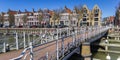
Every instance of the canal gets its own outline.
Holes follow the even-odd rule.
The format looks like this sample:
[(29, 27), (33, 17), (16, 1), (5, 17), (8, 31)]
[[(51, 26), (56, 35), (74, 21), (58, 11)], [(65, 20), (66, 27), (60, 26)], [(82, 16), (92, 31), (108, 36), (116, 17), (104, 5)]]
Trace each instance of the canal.
[[(106, 60), (106, 56), (109, 54), (111, 58), (111, 60), (117, 60), (118, 57), (120, 57), (120, 54), (116, 53), (111, 53), (96, 51), (99, 49), (105, 50), (105, 48), (101, 48), (100, 46), (92, 46), (92, 50), (94, 49), (96, 50), (92, 51), (92, 59), (93, 58), (101, 60)], [(76, 54), (74, 54), (67, 60), (82, 60), (80, 54), (75, 53)], [(120, 53), (120, 48), (118, 47), (108, 47), (108, 50), (115, 51), (119, 51)], [(101, 43), (105, 43), (103, 41), (105, 40), (99, 40), (96, 42), (93, 43), (99, 43), (97, 42)], [(120, 44), (120, 42), (108, 42), (111, 44)]]
[[(95, 52), (97, 53), (93, 53), (93, 58), (96, 58), (102, 60), (106, 60), (106, 57), (108, 53), (104, 52)], [(117, 60), (117, 59), (120, 55), (119, 53), (109, 53), (109, 54), (111, 58), (111, 60)], [(118, 47), (108, 47), (108, 50), (117, 51), (119, 51), (120, 53), (120, 48)], [(110, 44), (120, 44), (120, 41), (119, 43), (117, 42), (110, 42)]]

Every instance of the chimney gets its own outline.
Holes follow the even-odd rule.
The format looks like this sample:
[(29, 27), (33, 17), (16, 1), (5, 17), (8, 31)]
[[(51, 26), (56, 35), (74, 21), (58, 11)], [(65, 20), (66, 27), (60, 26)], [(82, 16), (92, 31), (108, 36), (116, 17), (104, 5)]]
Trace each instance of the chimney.
[(32, 8), (32, 11), (35, 12), (34, 8)]
[(28, 12), (26, 8), (25, 11), (26, 12)]
[(21, 13), (20, 9), (18, 12), (19, 13)]

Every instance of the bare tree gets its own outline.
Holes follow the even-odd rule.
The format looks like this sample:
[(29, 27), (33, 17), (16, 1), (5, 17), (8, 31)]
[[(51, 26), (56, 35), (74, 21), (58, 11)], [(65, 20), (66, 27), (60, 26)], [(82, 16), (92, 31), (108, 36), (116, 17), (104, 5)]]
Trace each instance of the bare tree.
[(23, 21), (23, 27), (25, 27), (27, 22), (27, 15), (25, 15), (22, 17)]
[(119, 18), (120, 14), (119, 16), (120, 12), (120, 1), (118, 5), (116, 8), (115, 16), (114, 23), (115, 26), (120, 25), (120, 16)]
[(15, 19), (14, 14), (9, 14), (9, 18), (8, 16), (9, 20), (10, 26), (14, 26), (15, 24)]
[(43, 15), (42, 14), (40, 15), (39, 13), (38, 19), (40, 23), (40, 28), (42, 26), (41, 22), (43, 19)]
[(2, 15), (0, 15), (0, 24), (3, 24), (4, 21), (2, 20), (4, 20)]
[(55, 25), (55, 21), (59, 18), (59, 14), (55, 13), (54, 12), (52, 20), (54, 20), (54, 27)]
[(83, 15), (82, 17), (83, 11), (82, 5), (76, 5), (78, 6), (74, 6), (74, 8), (77, 14), (79, 14), (78, 19), (78, 26), (80, 26), (80, 22), (81, 22)]

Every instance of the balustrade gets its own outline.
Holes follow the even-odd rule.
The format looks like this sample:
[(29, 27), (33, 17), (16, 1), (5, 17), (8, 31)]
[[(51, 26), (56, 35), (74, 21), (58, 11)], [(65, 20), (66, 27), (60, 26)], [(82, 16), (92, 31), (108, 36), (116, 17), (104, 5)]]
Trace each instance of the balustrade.
[[(45, 31), (45, 36), (42, 35), (42, 34), (36, 39), (35, 39), (32, 41), (29, 40), (30, 36), (29, 38), (29, 33), (28, 36), (28, 42), (32, 42), (32, 46), (30, 51), (33, 52), (33, 55), (31, 55), (31, 60), (32, 59), (36, 60), (37, 59), (42, 60), (40, 59), (51, 60), (55, 60), (55, 59), (59, 60), (60, 58), (65, 56), (65, 54), (69, 54), (74, 49), (80, 45), (80, 43), (84, 42), (85, 41), (89, 41), (93, 39), (96, 39), (104, 35), (101, 34), (105, 32), (110, 28), (108, 27), (92, 27), (88, 28), (84, 27), (79, 27), (81, 28), (75, 28), (75, 31), (71, 31), (73, 30), (69, 28), (63, 28), (59, 29), (61, 28), (56, 29), (52, 29), (51, 31), (46, 30), (43, 32), (42, 30), (41, 33), (44, 33)], [(49, 38), (46, 43), (42, 43), (41, 45), (41, 43), (35, 44), (38, 42), (43, 40), (41, 39), (48, 38), (49, 35), (51, 39), (49, 42)], [(27, 49), (28, 49), (25, 43), (26, 41), (26, 39), (24, 38), (24, 48)], [(25, 31), (23, 34), (23, 36), (26, 37), (26, 33), (27, 34)], [(46, 33), (50, 33), (47, 35), (46, 37)], [(22, 60), (23, 56), (22, 57), (19, 56)], [(56, 35), (56, 39), (54, 38)], [(26, 57), (26, 58), (30, 58), (30, 57)], [(12, 59), (14, 60), (14, 58)]]

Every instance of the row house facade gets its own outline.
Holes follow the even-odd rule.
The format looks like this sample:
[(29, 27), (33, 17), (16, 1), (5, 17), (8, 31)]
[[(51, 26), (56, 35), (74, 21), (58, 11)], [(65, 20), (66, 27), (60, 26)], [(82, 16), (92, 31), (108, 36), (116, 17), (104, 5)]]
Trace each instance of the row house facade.
[(91, 22), (90, 19), (90, 11), (86, 5), (85, 4), (82, 8), (82, 18), (80, 22), (80, 26), (87, 26), (91, 25), (90, 22)]
[(48, 9), (44, 9), (43, 13), (42, 17), (43, 15), (42, 25), (45, 27), (50, 24), (50, 19), (51, 15), (50, 14), (50, 10)]
[[(63, 13), (60, 14), (60, 24), (66, 25), (69, 26), (101, 26), (101, 17), (102, 13), (99, 7), (97, 6), (99, 5), (95, 5), (92, 10), (88, 9), (89, 8), (85, 5), (83, 5), (82, 10), (81, 8), (82, 13), (76, 13), (75, 9), (72, 11), (66, 7), (65, 8), (63, 12)], [(81, 18), (79, 20), (79, 17), (83, 17)]]
[(92, 13), (93, 14), (92, 18), (93, 18), (92, 22), (92, 26), (97, 26), (95, 25), (100, 26), (101, 26), (101, 23), (102, 13), (99, 7), (97, 6), (99, 5), (95, 5), (93, 8)]
[(49, 14), (50, 12), (50, 25), (53, 27), (59, 25), (59, 20), (58, 16), (54, 16), (56, 15), (54, 11), (50, 11)]
[(82, 19), (80, 21), (80, 26), (101, 26), (101, 13), (102, 15), (100, 8), (99, 9), (98, 5), (95, 5), (92, 10), (89, 10), (87, 6), (85, 4), (82, 9)]
[[(3, 27), (9, 27), (11, 25), (9, 24), (14, 25), (14, 19), (14, 15), (17, 13), (17, 11), (14, 11), (9, 9), (7, 13), (2, 12), (1, 14), (2, 14), (4, 22), (3, 23)], [(13, 18), (13, 19), (11, 22), (10, 19), (9, 15), (10, 16), (11, 15), (13, 15), (13, 16), (13, 17), (11, 17), (12, 18)], [(13, 22), (12, 24), (10, 23)]]
[[(34, 10), (34, 8), (32, 12), (28, 11), (27, 12), (26, 8), (24, 12), (19, 11), (21, 10), (17, 11), (14, 11), (9, 9), (7, 13), (1, 13), (1, 15), (2, 15), (4, 19), (2, 20), (4, 20), (3, 24), (4, 26), (2, 27), (9, 27), (10, 25), (10, 14), (12, 14), (14, 18), (15, 19), (11, 19), (15, 21), (12, 21), (15, 26), (18, 27), (23, 27), (25, 25), (27, 27), (37, 26), (44, 25), (48, 25), (50, 22), (50, 17), (51, 19), (49, 11), (51, 10), (46, 9), (42, 10), (40, 9), (37, 11)], [(41, 18), (39, 17), (42, 16)]]
[(104, 19), (104, 24), (107, 25), (113, 26), (114, 25), (114, 21), (115, 17), (114, 16), (110, 16), (105, 18)]
[[(43, 9), (45, 10), (38, 9), (40, 10), (36, 11), (33, 9), (31, 12), (26, 10), (26, 8), (24, 12), (19, 11), (21, 10), (17, 11), (15, 11), (8, 9), (10, 10), (6, 13), (1, 14), (4, 16), (4, 26), (8, 26), (10, 25), (9, 16), (10, 14), (14, 15), (14, 22), (15, 26), (19, 27), (20, 26), (24, 26), (24, 25), (29, 27), (36, 26), (41, 26), (41, 25), (45, 27), (49, 25), (54, 26), (54, 25), (58, 25), (73, 26), (101, 26), (101, 17), (102, 13), (100, 12), (102, 12), (98, 6), (99, 5), (95, 5), (92, 10), (88, 9), (89, 8), (85, 5), (83, 5), (82, 10), (81, 8), (82, 13), (75, 12), (77, 11), (75, 9), (71, 10), (65, 6), (63, 11), (58, 14), (60, 16), (56, 18), (56, 20), (53, 19), (55, 15), (55, 12), (53, 11), (48, 10), (50, 9)], [(83, 18), (78, 18), (81, 17)]]
[(39, 26), (40, 22), (39, 21), (39, 15), (43, 14), (42, 13), (37, 11), (34, 11), (34, 8), (32, 12), (30, 12), (26, 10), (24, 11), (26, 12), (22, 12), (20, 11), (16, 14), (15, 15), (15, 25), (18, 26), (23, 26), (24, 25), (30, 27), (35, 26)]
[(65, 7), (64, 11), (60, 14), (60, 24), (68, 26), (77, 26), (78, 22), (78, 15), (75, 11), (75, 10), (72, 11), (66, 7)]
[(6, 13), (2, 16), (4, 16), (3, 19), (4, 17), (3, 27), (8, 27), (10, 25), (9, 20), (9, 14)]

